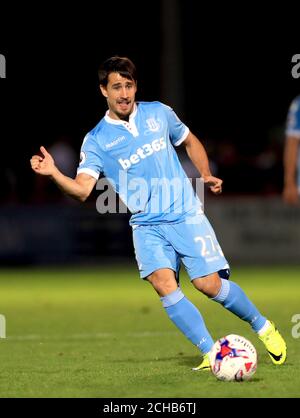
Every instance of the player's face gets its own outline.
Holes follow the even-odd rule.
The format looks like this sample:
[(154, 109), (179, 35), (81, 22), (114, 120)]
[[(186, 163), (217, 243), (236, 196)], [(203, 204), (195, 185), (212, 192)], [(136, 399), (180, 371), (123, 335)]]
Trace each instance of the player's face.
[(101, 92), (107, 99), (109, 110), (109, 116), (114, 119), (125, 119), (132, 113), (134, 106), (135, 100), (135, 96), (137, 88), (136, 83), (132, 80), (123, 77), (118, 73), (110, 73), (108, 79), (107, 86), (100, 86)]

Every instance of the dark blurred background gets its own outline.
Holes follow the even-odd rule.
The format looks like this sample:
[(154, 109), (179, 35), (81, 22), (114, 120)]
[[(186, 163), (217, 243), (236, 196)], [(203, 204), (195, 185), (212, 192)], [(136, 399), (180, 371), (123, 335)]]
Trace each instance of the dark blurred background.
[[(0, 52), (6, 59), (6, 79), (0, 79), (0, 128), (2, 159), (1, 169), (0, 258), (2, 265), (12, 265), (86, 262), (91, 263), (132, 256), (131, 232), (128, 223), (129, 215), (98, 214), (94, 203), (100, 191), (95, 190), (84, 205), (63, 196), (48, 179), (33, 175), (28, 162), (41, 144), (50, 150), (62, 172), (75, 176), (82, 141), (86, 133), (94, 127), (104, 114), (106, 105), (98, 90), (97, 68), (103, 60), (114, 54), (129, 56), (137, 65), (139, 78), (137, 100), (159, 100), (170, 105), (206, 146), (214, 174), (224, 179), (224, 192), (221, 198), (216, 199), (206, 193), (206, 209), (227, 256), (237, 262), (278, 262), (299, 263), (300, 256), (299, 208), (286, 208), (281, 201), (282, 179), (282, 156), (286, 115), (291, 101), (300, 91), (300, 79), (294, 79), (291, 74), (293, 54), (300, 53), (299, 31), (297, 24), (297, 12), (291, 7), (266, 10), (213, 6), (209, 11), (198, 1), (158, 0), (149, 2), (100, 2), (96, 4), (66, 4), (21, 5), (12, 10), (1, 9)], [(182, 150), (177, 150), (190, 178), (196, 175)]]

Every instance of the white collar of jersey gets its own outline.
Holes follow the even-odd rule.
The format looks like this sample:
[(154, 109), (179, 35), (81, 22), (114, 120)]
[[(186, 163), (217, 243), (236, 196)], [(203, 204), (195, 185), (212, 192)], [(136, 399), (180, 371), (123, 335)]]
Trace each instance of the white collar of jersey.
[(108, 123), (115, 124), (117, 125), (122, 124), (126, 126), (128, 125), (128, 122), (130, 125), (131, 120), (135, 118), (137, 111), (137, 106), (135, 102), (134, 106), (133, 111), (130, 115), (129, 118), (129, 122), (125, 121), (124, 121), (120, 119), (115, 119), (111, 118), (108, 114), (109, 114), (109, 110), (107, 110), (105, 115), (105, 119)]

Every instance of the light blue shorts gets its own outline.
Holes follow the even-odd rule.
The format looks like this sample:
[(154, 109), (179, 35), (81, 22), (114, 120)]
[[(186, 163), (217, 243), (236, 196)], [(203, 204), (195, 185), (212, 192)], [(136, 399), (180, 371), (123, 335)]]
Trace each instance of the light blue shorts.
[(176, 274), (178, 280), (181, 263), (183, 264), (191, 280), (219, 271), (220, 276), (224, 278), (229, 278), (229, 265), (223, 254), (212, 227), (204, 214), (195, 216), (194, 222), (184, 222), (173, 224), (165, 224), (141, 226), (133, 226), (133, 240), (136, 258), (141, 278), (145, 278), (155, 271), (162, 268), (171, 268)]

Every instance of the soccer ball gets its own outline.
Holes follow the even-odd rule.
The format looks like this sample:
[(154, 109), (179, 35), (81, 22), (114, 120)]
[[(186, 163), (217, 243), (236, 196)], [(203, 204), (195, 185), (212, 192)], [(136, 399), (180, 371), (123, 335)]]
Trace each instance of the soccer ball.
[(227, 381), (238, 381), (249, 380), (255, 372), (257, 367), (257, 353), (255, 348), (251, 342), (242, 336), (231, 334), (217, 340), (209, 354), (211, 369), (212, 373), (220, 380)]

